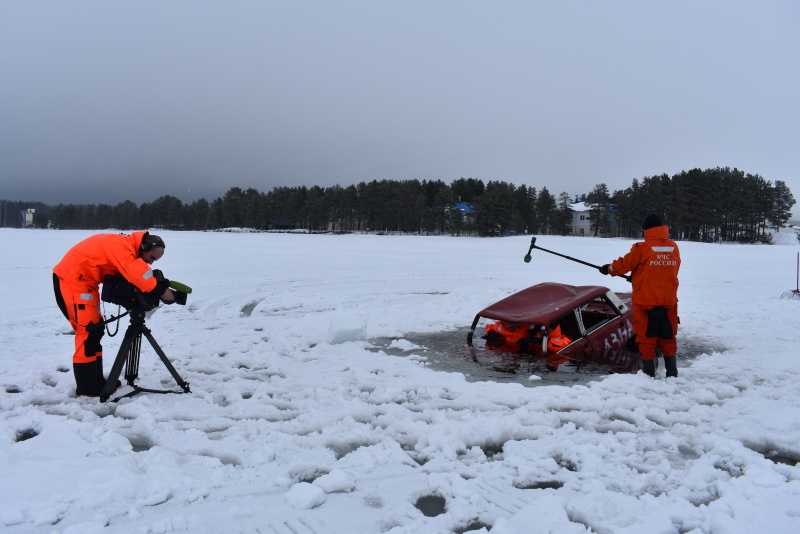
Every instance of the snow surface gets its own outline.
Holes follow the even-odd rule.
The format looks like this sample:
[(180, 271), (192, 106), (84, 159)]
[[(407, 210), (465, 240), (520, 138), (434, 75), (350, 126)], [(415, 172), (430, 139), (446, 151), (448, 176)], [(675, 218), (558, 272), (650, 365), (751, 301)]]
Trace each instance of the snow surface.
[[(779, 299), (782, 292), (795, 289), (798, 246), (793, 237), (776, 246), (681, 243), (680, 340), (714, 348), (689, 361), (680, 361), (678, 379), (651, 379), (642, 374), (618, 374), (573, 386), (470, 381), (463, 374), (437, 371), (410, 333), (451, 332), (463, 339), (476, 311), (518, 290), (543, 281), (605, 285), (620, 292), (630, 288), (624, 280), (602, 276), (591, 268), (536, 250), (530, 265), (522, 262), (530, 237), (488, 239), (406, 236), (161, 232), (169, 248), (157, 265), (168, 277), (194, 287), (187, 306), (161, 306), (146, 322), (192, 393), (186, 394), (140, 394), (115, 403), (74, 397), (71, 330), (52, 298), (51, 269), (69, 247), (93, 232), (0, 229), (2, 305), (0, 407), (0, 524), (6, 533), (364, 533), (688, 533), (800, 533), (800, 372), (797, 349), (800, 301)], [(631, 240), (541, 237), (536, 244), (599, 265), (628, 252)], [(180, 390), (146, 342), (139, 369), (139, 386)], [(117, 337), (104, 337), (106, 373), (110, 369), (127, 323), (124, 319)], [(389, 338), (407, 357), (376, 349), (371, 339)]]

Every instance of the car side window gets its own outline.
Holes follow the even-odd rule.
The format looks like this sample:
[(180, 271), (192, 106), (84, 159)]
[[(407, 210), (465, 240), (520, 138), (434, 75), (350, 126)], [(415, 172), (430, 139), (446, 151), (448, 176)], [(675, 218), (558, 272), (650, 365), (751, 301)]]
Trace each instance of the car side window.
[(577, 317), (573, 309), (573, 311), (562, 317), (551, 326), (551, 330), (555, 329), (558, 325), (562, 334), (573, 341), (582, 337), (583, 337), (582, 330)]
[(619, 316), (618, 312), (610, 303), (605, 296), (599, 296), (582, 305), (579, 310), (584, 327), (587, 333), (595, 330), (604, 324)]

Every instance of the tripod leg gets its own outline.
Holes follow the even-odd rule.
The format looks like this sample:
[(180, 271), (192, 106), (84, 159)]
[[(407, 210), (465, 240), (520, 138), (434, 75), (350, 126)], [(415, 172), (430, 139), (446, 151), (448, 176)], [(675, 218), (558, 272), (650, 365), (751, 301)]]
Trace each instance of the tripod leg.
[(100, 402), (105, 402), (116, 389), (116, 384), (134, 341), (134, 335), (128, 331), (126, 333), (115, 360), (107, 379), (100, 397)]
[(127, 360), (125, 378), (128, 385), (133, 386), (135, 381), (138, 377), (139, 364), (141, 351), (141, 331), (137, 328), (133, 336), (127, 356)]
[(144, 329), (144, 334), (147, 338), (152, 346), (179, 386), (182, 387), (185, 393), (190, 393), (189, 384), (182, 379), (169, 360), (148, 329)]

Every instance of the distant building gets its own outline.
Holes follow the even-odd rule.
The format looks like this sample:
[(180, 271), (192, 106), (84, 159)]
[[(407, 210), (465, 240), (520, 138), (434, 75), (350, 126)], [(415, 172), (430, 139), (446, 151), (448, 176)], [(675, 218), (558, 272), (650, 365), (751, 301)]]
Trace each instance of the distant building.
[[(572, 216), (572, 224), (568, 231), (568, 235), (591, 237), (595, 235), (592, 225), (592, 211), (597, 209), (599, 205), (582, 201), (577, 199), (571, 204)], [(597, 237), (607, 237), (616, 236), (618, 232), (618, 227), (615, 215), (616, 211), (614, 205), (608, 205), (601, 208), (608, 213), (610, 218), (610, 230), (607, 234), (603, 232), (598, 232)]]
[(591, 204), (581, 201), (576, 199), (571, 206), (573, 218), (571, 228), (569, 232), (570, 235), (579, 236), (592, 236), (590, 214)]
[(31, 208), (21, 211), (22, 219), (21, 226), (26, 227), (33, 226), (34, 220), (35, 209)]
[(452, 205), (448, 204), (445, 208), (445, 212), (447, 216), (452, 218), (454, 214), (458, 214), (463, 222), (467, 224), (472, 224), (475, 220), (476, 210), (470, 203), (459, 201)]

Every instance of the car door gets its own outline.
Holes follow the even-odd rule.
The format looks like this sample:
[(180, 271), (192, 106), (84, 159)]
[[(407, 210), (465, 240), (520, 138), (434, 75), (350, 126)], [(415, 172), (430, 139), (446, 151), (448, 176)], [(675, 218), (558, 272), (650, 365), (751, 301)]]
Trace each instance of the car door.
[(591, 347), (592, 360), (601, 363), (615, 364), (630, 359), (630, 352), (626, 347), (627, 342), (634, 334), (629, 312), (622, 314), (605, 296), (601, 295), (579, 307), (578, 313), (586, 333), (586, 338)]

